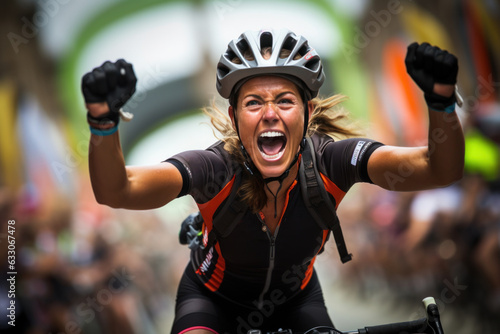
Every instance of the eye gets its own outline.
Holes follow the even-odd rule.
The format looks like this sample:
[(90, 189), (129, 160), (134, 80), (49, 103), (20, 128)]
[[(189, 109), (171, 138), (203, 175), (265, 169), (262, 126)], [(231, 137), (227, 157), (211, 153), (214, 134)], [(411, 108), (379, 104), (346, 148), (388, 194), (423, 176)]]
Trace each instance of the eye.
[(244, 103), (245, 108), (252, 111), (260, 109), (260, 108), (262, 105), (263, 104), (259, 101), (255, 99), (254, 100), (250, 100)]
[(292, 100), (287, 98), (282, 98), (284, 99), (280, 99), (278, 103), (281, 104), (293, 104), (293, 101)]
[(247, 102), (246, 101), (245, 106), (249, 107), (247, 106), (254, 106), (259, 104), (260, 103), (256, 100), (251, 100)]

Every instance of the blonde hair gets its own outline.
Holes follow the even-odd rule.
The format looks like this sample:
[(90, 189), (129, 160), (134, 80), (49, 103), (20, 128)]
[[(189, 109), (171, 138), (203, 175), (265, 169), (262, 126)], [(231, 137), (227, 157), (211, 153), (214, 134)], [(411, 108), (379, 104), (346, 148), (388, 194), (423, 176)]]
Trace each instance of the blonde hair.
[[(340, 103), (346, 100), (346, 96), (342, 95), (334, 95), (324, 99), (316, 98), (311, 101), (314, 107), (313, 112), (309, 120), (307, 130), (307, 136), (311, 136), (316, 133), (323, 134), (338, 140), (361, 135), (360, 127), (350, 120), (348, 113), (342, 108), (338, 107)], [(218, 138), (224, 142), (224, 148), (235, 160), (241, 164), (245, 163), (245, 158), (241, 150), (241, 143), (237, 133), (234, 128), (230, 118), (227, 113), (222, 111), (223, 106), (220, 106), (214, 101), (212, 105), (203, 109), (206, 114), (210, 117), (211, 123), (216, 130), (223, 136), (221, 138), (214, 133)], [(258, 212), (267, 204), (267, 196), (265, 192), (265, 183), (261, 177), (251, 177), (247, 174), (243, 179), (242, 183), (238, 191), (242, 199), (253, 212)]]

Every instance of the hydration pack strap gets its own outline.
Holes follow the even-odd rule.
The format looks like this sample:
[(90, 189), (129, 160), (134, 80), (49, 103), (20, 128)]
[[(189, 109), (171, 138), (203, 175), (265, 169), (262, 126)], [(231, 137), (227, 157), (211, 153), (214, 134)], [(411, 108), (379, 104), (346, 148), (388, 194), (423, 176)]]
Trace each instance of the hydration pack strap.
[(225, 237), (229, 235), (237, 224), (243, 217), (247, 210), (247, 206), (241, 201), (237, 193), (241, 184), (242, 172), (238, 171), (235, 175), (235, 177), (230, 194), (223, 203), (216, 211), (213, 216), (213, 226), (211, 231), (208, 236), (207, 246), (208, 250), (215, 242), (218, 237)]
[(352, 255), (347, 250), (339, 220), (337, 216), (335, 207), (330, 199), (320, 175), (317, 169), (316, 158), (313, 145), (311, 138), (306, 138), (307, 143), (304, 148), (299, 169), (300, 184), (304, 202), (308, 210), (313, 217), (322, 228), (332, 230), (337, 247), (342, 263), (346, 263), (352, 259)]

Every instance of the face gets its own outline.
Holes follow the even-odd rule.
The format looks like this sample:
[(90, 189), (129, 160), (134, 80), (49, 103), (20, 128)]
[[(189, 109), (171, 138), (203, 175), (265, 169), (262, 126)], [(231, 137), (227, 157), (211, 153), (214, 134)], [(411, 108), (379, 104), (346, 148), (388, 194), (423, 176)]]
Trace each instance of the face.
[(264, 178), (280, 176), (289, 166), (298, 151), (303, 136), (304, 114), (304, 105), (297, 86), (287, 79), (274, 76), (261, 76), (249, 80), (240, 89), (236, 108), (229, 107), (229, 114), (235, 125), (234, 117), (236, 117), (241, 141), (256, 167)]

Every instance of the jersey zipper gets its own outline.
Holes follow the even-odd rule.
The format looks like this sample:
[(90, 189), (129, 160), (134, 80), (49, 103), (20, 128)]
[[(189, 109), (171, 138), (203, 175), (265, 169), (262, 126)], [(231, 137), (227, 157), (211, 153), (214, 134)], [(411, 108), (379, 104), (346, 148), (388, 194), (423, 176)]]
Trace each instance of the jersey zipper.
[(257, 216), (262, 224), (264, 230), (265, 227), (266, 236), (267, 235), (270, 243), (269, 264), (266, 276), (264, 287), (262, 291), (259, 296), (258, 303), (257, 305), (258, 309), (262, 309), (264, 301), (264, 296), (268, 291), (271, 283), (272, 277), (272, 273), (274, 269), (275, 261), (275, 248), (276, 238), (279, 230), (280, 224), (277, 227), (273, 236), (270, 232), (265, 223), (260, 215)]
[(257, 216), (259, 220), (262, 224), (262, 230), (266, 232), (270, 242), (269, 265), (266, 276), (266, 280), (262, 292), (260, 293), (257, 305), (258, 309), (262, 309), (264, 301), (264, 296), (269, 290), (272, 278), (272, 274), (274, 269), (275, 263), (275, 246), (276, 240), (281, 223), (285, 220), (284, 216), (288, 205), (290, 192), (295, 186), (297, 184), (297, 180), (294, 181), (287, 191), (285, 203), (281, 217), (273, 235), (271, 233), (267, 227), (266, 223), (265, 223), (263, 214), (260, 212)]

